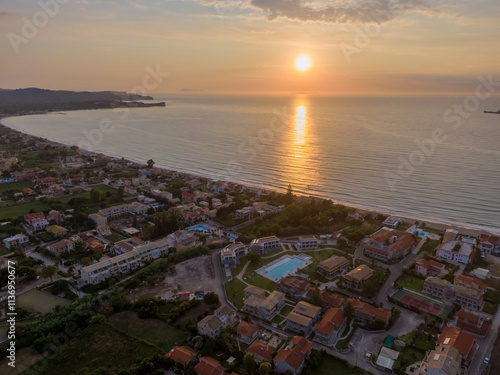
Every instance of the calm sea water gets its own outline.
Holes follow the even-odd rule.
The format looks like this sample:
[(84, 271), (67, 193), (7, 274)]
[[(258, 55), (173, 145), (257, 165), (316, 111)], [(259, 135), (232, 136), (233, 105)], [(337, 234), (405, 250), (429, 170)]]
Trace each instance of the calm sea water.
[[(140, 161), (152, 159), (160, 166), (175, 170), (190, 171), (207, 176), (283, 190), (290, 182), (296, 192), (329, 198), (362, 207), (380, 209), (387, 212), (401, 213), (425, 220), (439, 219), (445, 221), (500, 227), (500, 116), (484, 114), (483, 110), (496, 110), (500, 108), (500, 99), (492, 98), (481, 102), (478, 110), (467, 114), (468, 118), (453, 119), (445, 120), (443, 115), (456, 104), (462, 104), (465, 97), (366, 97), (312, 96), (177, 96), (157, 97), (167, 102), (167, 107), (142, 109), (81, 111), (11, 118), (2, 122), (18, 130), (69, 144), (74, 144), (110, 155)], [(439, 133), (441, 143), (432, 145), (427, 140)], [(424, 153), (416, 143), (423, 142), (428, 146)]]

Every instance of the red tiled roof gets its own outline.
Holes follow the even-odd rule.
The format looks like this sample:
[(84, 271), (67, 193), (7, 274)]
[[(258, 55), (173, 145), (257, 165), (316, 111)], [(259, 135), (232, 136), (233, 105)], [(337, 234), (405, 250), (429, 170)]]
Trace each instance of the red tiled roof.
[[(324, 306), (340, 308), (344, 300), (340, 295), (332, 294), (329, 293), (325, 291), (320, 291), (320, 296), (322, 304), (322, 306)], [(314, 294), (315, 290), (315, 288), (310, 288), (305, 297), (311, 300)]]
[(500, 241), (500, 237), (498, 236), (491, 235), (485, 234), (481, 234), (481, 242), (488, 242), (492, 244), (499, 243)]
[(255, 340), (250, 346), (247, 350), (247, 353), (250, 353), (254, 355), (257, 355), (268, 361), (271, 360), (273, 352), (274, 352), (275, 348), (259, 340)]
[(468, 356), (473, 348), (475, 336), (471, 334), (462, 331), (455, 327), (451, 326), (446, 326), (443, 330), (439, 336), (437, 340), (437, 344), (446, 345), (450, 345), (456, 348), (464, 357)]
[(462, 275), (455, 276), (454, 280), (467, 285), (471, 285), (471, 287), (476, 287), (480, 289), (480, 290), (484, 290), (487, 289), (487, 284), (476, 278), (467, 276), (460, 274)]
[(278, 286), (281, 287), (295, 290), (300, 291), (305, 291), (309, 285), (309, 283), (305, 281), (298, 279), (290, 277), (284, 277), (278, 282)]
[(225, 368), (221, 366), (219, 362), (213, 358), (209, 357), (202, 357), (201, 359), (200, 357), (200, 362), (195, 366), (195, 370), (198, 375), (223, 375), (226, 369)]
[(241, 321), (236, 328), (236, 331), (238, 335), (250, 338), (259, 330), (259, 327), (245, 321)]
[(362, 315), (371, 319), (375, 319), (387, 322), (388, 319), (392, 311), (382, 308), (377, 308), (371, 305), (364, 302), (351, 298), (346, 301), (350, 302), (355, 311), (356, 314)]
[(328, 335), (335, 329), (335, 326), (340, 327), (344, 322), (346, 318), (344, 313), (342, 309), (336, 308), (331, 308), (326, 311), (323, 317), (321, 321), (320, 321), (315, 329), (315, 331)]
[(176, 346), (170, 351), (166, 354), (166, 356), (179, 363), (186, 367), (187, 365), (193, 357), (197, 355), (197, 352), (189, 347), (185, 346), (180, 347)]
[[(385, 230), (378, 233), (370, 238), (370, 242), (366, 246), (366, 248), (372, 251), (379, 252), (384, 254), (391, 251), (395, 251), (399, 253), (409, 249), (414, 245), (415, 241), (414, 237), (409, 233), (396, 230)], [(386, 245), (388, 250), (384, 250), (380, 248), (372, 246), (370, 243), (372, 241), (378, 243), (381, 247), (385, 247), (386, 241), (394, 236), (398, 237), (393, 244)]]
[(291, 339), (289, 346), (282, 350), (280, 350), (274, 359), (275, 361), (280, 360), (284, 361), (290, 366), (296, 370), (300, 368), (313, 344), (309, 341), (304, 338), (299, 336), (296, 336)]

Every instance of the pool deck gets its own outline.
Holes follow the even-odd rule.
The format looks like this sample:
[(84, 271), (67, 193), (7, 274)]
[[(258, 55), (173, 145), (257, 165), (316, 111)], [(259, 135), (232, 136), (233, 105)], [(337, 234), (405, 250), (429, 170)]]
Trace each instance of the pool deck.
[(311, 256), (304, 254), (300, 254), (298, 255), (285, 255), (275, 260), (256, 270), (255, 272), (260, 275), (277, 283), (280, 280), (271, 276), (267, 273), (269, 268), (271, 268), (275, 265), (281, 262), (285, 259), (299, 259), (305, 263), (282, 276), (283, 277), (293, 275), (295, 275), (297, 270), (304, 268), (311, 264), (312, 265)]

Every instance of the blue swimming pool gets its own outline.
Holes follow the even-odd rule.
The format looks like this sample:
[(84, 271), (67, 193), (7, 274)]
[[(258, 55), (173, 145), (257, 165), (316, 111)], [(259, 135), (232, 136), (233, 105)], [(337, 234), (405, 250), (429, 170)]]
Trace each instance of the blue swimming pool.
[(213, 229), (204, 225), (198, 224), (194, 226), (188, 228), (188, 230), (193, 231), (203, 231), (201, 232), (209, 233), (213, 231)]
[(426, 237), (430, 234), (427, 232), (425, 232), (418, 228), (416, 228), (418, 229), (414, 231), (413, 234), (418, 234), (418, 236), (422, 237)]
[(307, 262), (298, 258), (294, 258), (286, 257), (273, 265), (267, 268), (266, 269), (266, 275), (267, 275), (275, 279), (279, 279), (297, 269), (302, 266)]
[(470, 237), (464, 237), (463, 235), (462, 240), (462, 241), (467, 243), (474, 244), (475, 244), (475, 239)]

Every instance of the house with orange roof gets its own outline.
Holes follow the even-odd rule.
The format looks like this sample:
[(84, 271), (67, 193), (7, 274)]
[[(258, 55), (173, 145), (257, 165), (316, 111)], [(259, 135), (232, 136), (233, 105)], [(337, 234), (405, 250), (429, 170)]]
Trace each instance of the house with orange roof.
[(366, 303), (353, 298), (349, 298), (346, 303), (350, 303), (354, 310), (354, 316), (356, 320), (364, 324), (372, 324), (378, 321), (382, 321), (386, 327), (389, 322), (391, 311), (387, 309), (378, 307), (378, 308)]
[(347, 323), (347, 320), (343, 310), (336, 308), (329, 308), (326, 312), (321, 320), (318, 324), (315, 329), (315, 335), (313, 341), (315, 341), (328, 346), (333, 346), (343, 331)]
[(498, 236), (491, 235), (487, 234), (481, 234), (481, 238), (480, 247), (481, 251), (485, 252), (489, 254), (500, 255), (500, 237)]
[[(323, 290), (319, 290), (320, 305), (323, 311), (329, 310), (327, 309), (332, 308), (341, 308), (344, 303), (344, 298), (339, 295), (335, 294), (331, 294)], [(313, 298), (316, 288), (312, 288), (307, 292), (306, 297), (310, 302)]]
[(490, 327), (490, 321), (481, 316), (467, 311), (462, 309), (455, 314), (455, 318), (454, 323), (457, 328), (471, 332), (480, 336), (484, 336), (488, 331)]
[(421, 258), (416, 261), (415, 266), (415, 271), (420, 274), (426, 277), (428, 276), (432, 276), (440, 278), (446, 274), (445, 264), (440, 263), (433, 260), (428, 260)]
[(201, 357), (199, 362), (194, 368), (197, 375), (223, 375), (226, 370), (217, 360), (211, 357)]
[(460, 286), (477, 290), (484, 293), (488, 287), (486, 283), (485, 283), (479, 279), (473, 277), (467, 276), (461, 274), (454, 277), (454, 285), (456, 285)]
[(290, 371), (294, 375), (300, 374), (305, 364), (305, 361), (308, 357), (313, 344), (312, 342), (307, 340), (303, 337), (295, 336), (291, 340), (288, 346), (278, 352), (273, 361), (276, 373), (283, 373)]
[(236, 331), (238, 339), (248, 344), (252, 342), (257, 336), (259, 332), (260, 328), (257, 326), (252, 324), (245, 321), (241, 321), (236, 328)]
[(271, 362), (273, 353), (276, 348), (265, 343), (259, 340), (255, 340), (249, 347), (247, 350), (246, 355), (252, 355), (254, 360), (258, 363), (265, 362)]
[(367, 256), (386, 262), (390, 260), (390, 259), (403, 257), (408, 254), (415, 244), (415, 240), (412, 234), (394, 229), (385, 228), (372, 235), (365, 246), (365, 251)]
[(462, 355), (466, 365), (471, 362), (479, 346), (475, 339), (475, 336), (469, 333), (463, 331), (455, 327), (451, 326), (446, 326), (438, 337), (437, 342), (436, 348), (443, 347), (447, 345), (453, 346)]
[(291, 277), (283, 277), (276, 283), (276, 288), (284, 293), (293, 297), (304, 297), (310, 288), (310, 284), (306, 281)]
[(185, 369), (189, 363), (196, 357), (197, 353), (195, 350), (187, 346), (176, 346), (167, 353), (166, 356), (167, 357), (173, 360), (177, 363), (180, 363)]

